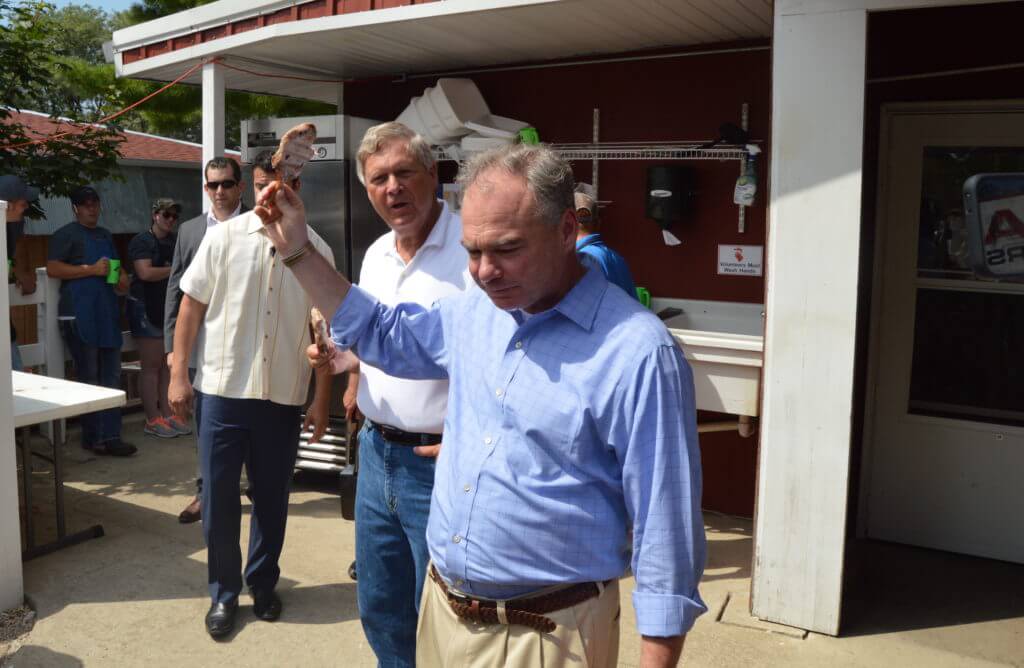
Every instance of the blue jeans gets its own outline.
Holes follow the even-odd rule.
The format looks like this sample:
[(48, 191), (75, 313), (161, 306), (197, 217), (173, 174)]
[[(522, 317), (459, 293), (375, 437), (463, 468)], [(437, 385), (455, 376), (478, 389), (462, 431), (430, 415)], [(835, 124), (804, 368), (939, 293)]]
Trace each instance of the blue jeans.
[(388, 442), (380, 433), (365, 426), (359, 434), (359, 468), (355, 506), (357, 593), (361, 622), (366, 636), (382, 667), (415, 667), (417, 617), (421, 593), (429, 561), (426, 539), (426, 530), (434, 478), (435, 459), (415, 455), (412, 447)]
[[(120, 377), (121, 369), (121, 352), (119, 348), (101, 348), (85, 343), (80, 337), (75, 320), (61, 320), (60, 324), (62, 335), (74, 362), (78, 382), (116, 389), (121, 389)], [(121, 408), (112, 408), (82, 415), (80, 419), (83, 446), (91, 446), (119, 439), (121, 434)]]
[(241, 513), (239, 483), (243, 462), (251, 483), (252, 503), (248, 557), (245, 570), (245, 582), (250, 587), (271, 591), (276, 586), (280, 573), (278, 563), (284, 541), (291, 481), (299, 443), (301, 407), (281, 405), (265, 400), (227, 398), (203, 393), (198, 436), (203, 484), (201, 503), (204, 535), (208, 549), (208, 574), (209, 592), (213, 602), (229, 603), (236, 600), (242, 587), (241, 554), (239, 546)]

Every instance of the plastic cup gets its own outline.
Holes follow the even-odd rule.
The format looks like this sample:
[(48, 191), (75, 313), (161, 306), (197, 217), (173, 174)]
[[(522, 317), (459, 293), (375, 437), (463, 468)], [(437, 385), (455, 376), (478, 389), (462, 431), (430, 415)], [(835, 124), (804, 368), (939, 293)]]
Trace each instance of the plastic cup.
[(527, 127), (522, 129), (518, 132), (521, 142), (521, 143), (534, 145), (540, 143), (539, 135), (536, 129), (532, 127)]
[(109, 259), (109, 272), (105, 281), (109, 284), (115, 284), (119, 281), (119, 276), (121, 261), (117, 259)]
[(651, 296), (649, 291), (645, 288), (641, 287), (637, 287), (636, 291), (638, 299), (643, 306), (650, 309), (651, 300)]

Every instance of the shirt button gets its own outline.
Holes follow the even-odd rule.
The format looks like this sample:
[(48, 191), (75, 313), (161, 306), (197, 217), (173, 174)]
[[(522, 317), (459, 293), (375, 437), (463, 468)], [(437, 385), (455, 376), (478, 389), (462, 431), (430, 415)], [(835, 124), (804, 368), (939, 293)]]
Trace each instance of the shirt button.
[(462, 538), (461, 536), (457, 535), (455, 535), (452, 540), (453, 540), (453, 542), (457, 544), (461, 542)]
[(517, 341), (515, 344), (515, 348), (517, 349), (521, 349), (523, 346), (523, 345), (522, 341)]
[(273, 288), (271, 287), (269, 287), (269, 291), (273, 291)]
[(268, 311), (267, 310), (266, 315), (270, 316), (268, 315), (271, 315), (271, 313), (272, 312)]
[(469, 484), (465, 484), (463, 488), (464, 492), (468, 492), (467, 493), (471, 491), (471, 487)]
[(496, 389), (495, 394), (497, 397), (501, 397), (503, 394), (503, 390), (499, 388), (500, 389)]
[(492, 438), (489, 436), (488, 436), (484, 438), (484, 442), (485, 444), (490, 445), (492, 442)]

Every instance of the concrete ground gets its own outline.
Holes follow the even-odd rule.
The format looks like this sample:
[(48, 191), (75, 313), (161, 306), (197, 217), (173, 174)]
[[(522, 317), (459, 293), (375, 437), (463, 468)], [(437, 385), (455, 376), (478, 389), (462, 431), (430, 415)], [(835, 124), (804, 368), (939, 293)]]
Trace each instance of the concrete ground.
[[(204, 631), (203, 618), (207, 608), (205, 554), (200, 525), (180, 525), (175, 517), (192, 495), (195, 466), (194, 444), (190, 438), (163, 440), (142, 436), (140, 415), (125, 417), (125, 437), (139, 446), (139, 455), (129, 459), (95, 457), (79, 448), (77, 434), (72, 430), (66, 450), (68, 523), (70, 531), (101, 522), (107, 535), (25, 563), (25, 589), (39, 617), (32, 631), (15, 643), (3, 664), (17, 667), (236, 665), (287, 666), (373, 666), (376, 662), (359, 626), (354, 584), (345, 573), (354, 555), (354, 526), (340, 517), (338, 499), (327, 480), (300, 475), (293, 493), (280, 589), (285, 607), (281, 621), (271, 624), (256, 620), (244, 595), (237, 629), (228, 642), (213, 642)], [(750, 521), (708, 514), (709, 561), (701, 590), (709, 608), (686, 640), (685, 666), (908, 666), (951, 667), (1024, 665), (1024, 571), (1023, 567), (868, 542), (852, 550), (843, 638), (833, 638), (757, 621), (748, 615), (752, 534)], [(43, 534), (54, 531), (49, 470), (37, 461), (33, 512)], [(629, 597), (633, 583), (623, 582), (623, 616), (620, 667), (637, 665), (639, 644)], [(36, 448), (47, 448), (37, 435)], [(248, 537), (243, 523), (243, 547)]]

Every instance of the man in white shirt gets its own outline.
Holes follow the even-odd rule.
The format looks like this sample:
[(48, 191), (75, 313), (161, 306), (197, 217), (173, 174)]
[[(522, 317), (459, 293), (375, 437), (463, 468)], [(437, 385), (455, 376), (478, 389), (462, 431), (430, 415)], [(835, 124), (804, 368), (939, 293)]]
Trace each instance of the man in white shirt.
[[(448, 393), (448, 381), (398, 379), (369, 365), (361, 364), (358, 375), (351, 372), (345, 398), (345, 410), (350, 416), (356, 406), (367, 419), (359, 436), (359, 472), (355, 505), (357, 593), (362, 626), (381, 666), (414, 666), (416, 627), (420, 596), (429, 560), (425, 535), (433, 485), (435, 460), (440, 447)], [(404, 125), (391, 122), (369, 128), (357, 153), (357, 169), (373, 207), (391, 229), (366, 250), (358, 284), (387, 306), (411, 301), (428, 307), (442, 297), (462, 292), (471, 285), (459, 216), (435, 195), (438, 183), (436, 165), (427, 142)]]
[[(306, 402), (310, 373), (304, 350), (310, 342), (310, 300), (271, 246), (259, 218), (250, 212), (210, 227), (181, 280), (182, 300), (175, 333), (169, 401), (178, 414), (188, 414), (194, 393), (188, 376), (188, 361), (201, 325), (204, 330), (204, 343), (198, 352), (195, 387), (202, 399), (198, 436), (203, 484), (202, 497), (203, 528), (208, 550), (208, 569), (211, 606), (205, 620), (208, 633), (218, 639), (232, 631), (242, 583), (239, 543), (241, 510), (238, 492), (241, 468), (245, 463), (252, 499), (252, 516), (245, 579), (253, 599), (253, 612), (262, 620), (275, 621), (281, 613), (281, 602), (274, 590), (280, 575), (278, 563), (284, 540), (290, 483), (297, 453), (302, 406)], [(328, 370), (318, 370), (315, 397), (307, 413), (307, 425), (313, 423), (315, 441), (327, 430), (330, 391)], [(311, 229), (308, 236), (316, 250), (333, 263), (332, 251)], [(268, 155), (259, 157), (253, 174), (257, 182), (262, 171), (273, 174)]]
[[(207, 231), (217, 224), (231, 219), (248, 209), (241, 201), (243, 185), (240, 165), (232, 158), (219, 156), (208, 161), (204, 169), (204, 187), (212, 203), (209, 210), (179, 225), (168, 283), (164, 324), (164, 343), (168, 358), (168, 367), (172, 364), (175, 331), (179, 310), (183, 295), (180, 286), (180, 279), (191, 263)], [(197, 471), (196, 487), (197, 491), (194, 498), (178, 516), (179, 522), (190, 523), (198, 521), (201, 517), (202, 471)], [(173, 429), (184, 435), (190, 432), (186, 424), (176, 419), (172, 424)], [(197, 425), (201, 414), (201, 395), (195, 395), (194, 407)], [(190, 378), (194, 377), (196, 364), (195, 353), (188, 360)]]

